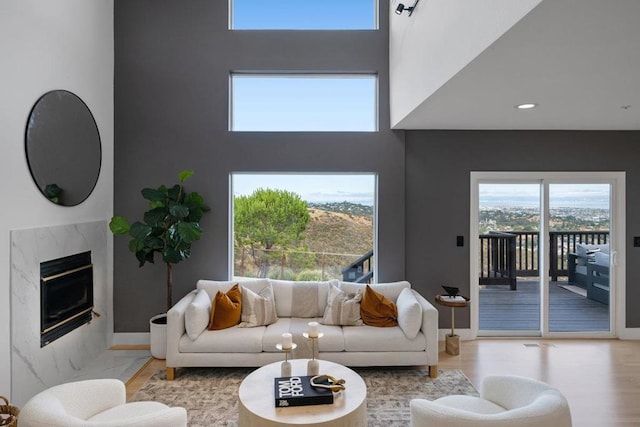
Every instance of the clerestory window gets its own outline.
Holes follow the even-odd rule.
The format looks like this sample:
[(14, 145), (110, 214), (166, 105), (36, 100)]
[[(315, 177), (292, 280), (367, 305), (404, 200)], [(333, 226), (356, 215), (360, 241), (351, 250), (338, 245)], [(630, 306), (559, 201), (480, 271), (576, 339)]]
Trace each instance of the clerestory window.
[(234, 30), (373, 30), (378, 28), (378, 0), (373, 0), (230, 0), (230, 28)]
[(231, 84), (230, 130), (235, 131), (353, 131), (373, 132), (378, 130), (377, 76), (373, 74), (267, 74), (231, 73)]

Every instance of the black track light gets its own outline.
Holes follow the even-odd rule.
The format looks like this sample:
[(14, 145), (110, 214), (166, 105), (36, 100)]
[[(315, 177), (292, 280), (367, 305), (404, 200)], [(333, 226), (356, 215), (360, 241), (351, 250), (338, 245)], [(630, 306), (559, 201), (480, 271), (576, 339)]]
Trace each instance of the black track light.
[(401, 15), (405, 9), (408, 13), (408, 16), (411, 16), (419, 1), (420, 0), (415, 0), (413, 6), (407, 7), (402, 3), (399, 3), (395, 10), (396, 15)]

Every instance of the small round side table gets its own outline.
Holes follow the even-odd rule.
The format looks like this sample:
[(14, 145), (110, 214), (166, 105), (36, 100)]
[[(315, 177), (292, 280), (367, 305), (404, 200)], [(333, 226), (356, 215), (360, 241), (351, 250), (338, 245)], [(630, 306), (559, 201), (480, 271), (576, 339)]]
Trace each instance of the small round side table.
[(469, 299), (465, 297), (460, 296), (463, 300), (459, 298), (454, 299), (444, 295), (438, 294), (435, 298), (436, 303), (440, 305), (446, 306), (451, 308), (451, 333), (446, 335), (445, 340), (446, 346), (445, 348), (447, 353), (453, 355), (460, 355), (460, 337), (455, 334), (455, 308), (464, 308), (469, 306)]

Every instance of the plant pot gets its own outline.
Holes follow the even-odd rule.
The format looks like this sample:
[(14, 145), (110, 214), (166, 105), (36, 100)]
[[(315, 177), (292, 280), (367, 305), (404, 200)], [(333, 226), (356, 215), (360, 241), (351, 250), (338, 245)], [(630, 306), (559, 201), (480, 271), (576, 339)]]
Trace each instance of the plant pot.
[(157, 359), (166, 359), (167, 341), (167, 334), (166, 330), (167, 326), (167, 315), (165, 314), (156, 315), (150, 319), (150, 350), (153, 357)]

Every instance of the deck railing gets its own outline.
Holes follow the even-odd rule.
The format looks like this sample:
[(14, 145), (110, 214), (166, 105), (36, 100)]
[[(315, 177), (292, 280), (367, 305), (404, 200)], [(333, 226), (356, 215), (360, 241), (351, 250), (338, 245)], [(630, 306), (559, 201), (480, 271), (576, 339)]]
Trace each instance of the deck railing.
[[(511, 289), (515, 289), (515, 282), (517, 277), (536, 276), (540, 275), (538, 263), (539, 233), (534, 231), (501, 231), (480, 235), (480, 276), (479, 280), (481, 285), (488, 285), (509, 284)], [(568, 276), (568, 254), (576, 252), (576, 244), (608, 244), (609, 236), (609, 231), (553, 231), (548, 234), (550, 238), (549, 263), (549, 272), (551, 280), (557, 281), (559, 276)]]
[(516, 290), (516, 235), (512, 233), (502, 232), (491, 232), (488, 234), (480, 235), (480, 285), (509, 285), (512, 290)]
[(371, 283), (373, 276), (372, 262), (373, 256), (373, 250), (371, 250), (342, 270), (343, 281), (361, 283)]
[(288, 249), (255, 249), (248, 246), (236, 246), (234, 253), (234, 277), (266, 277), (274, 279), (293, 280), (303, 280), (322, 281), (336, 279), (343, 279), (345, 266), (354, 266), (359, 265), (362, 274), (357, 276), (356, 280), (364, 275), (369, 277), (362, 279), (369, 284), (373, 274), (372, 267), (374, 263), (372, 259), (374, 251), (369, 251), (366, 255), (328, 252), (322, 252)]
[(606, 244), (609, 240), (609, 231), (568, 231), (566, 232), (550, 232), (550, 273), (551, 280), (557, 281), (559, 276), (568, 276), (568, 253), (576, 253), (576, 244)]

